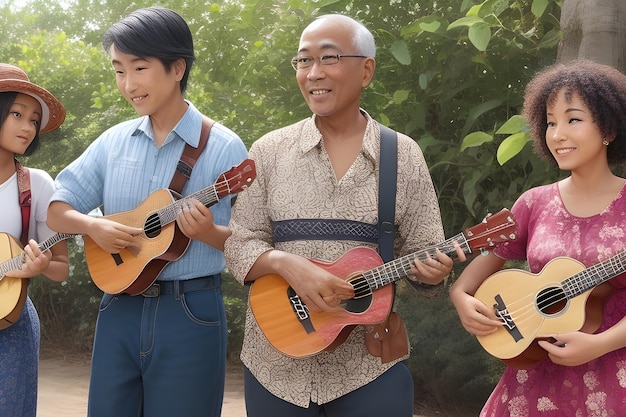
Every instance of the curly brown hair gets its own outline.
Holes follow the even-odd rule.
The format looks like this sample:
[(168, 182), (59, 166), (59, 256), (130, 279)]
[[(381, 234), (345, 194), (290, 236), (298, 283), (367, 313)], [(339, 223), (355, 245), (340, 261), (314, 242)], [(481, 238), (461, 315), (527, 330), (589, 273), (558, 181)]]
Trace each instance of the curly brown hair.
[(547, 145), (545, 136), (547, 125), (547, 106), (553, 104), (560, 92), (564, 90), (566, 99), (570, 100), (573, 95), (577, 95), (590, 110), (594, 122), (597, 126), (603, 138), (611, 142), (608, 149), (608, 164), (624, 163), (626, 155), (626, 76), (612, 67), (587, 60), (575, 60), (565, 64), (556, 64), (538, 72), (526, 87), (523, 109), (523, 113), (530, 128), (534, 151), (540, 156), (556, 166), (556, 162)]

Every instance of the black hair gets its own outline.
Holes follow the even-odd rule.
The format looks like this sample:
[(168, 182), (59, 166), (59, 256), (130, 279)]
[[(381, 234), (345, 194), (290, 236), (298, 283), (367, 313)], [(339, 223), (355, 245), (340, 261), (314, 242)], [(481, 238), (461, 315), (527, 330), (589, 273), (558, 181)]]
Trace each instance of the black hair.
[(186, 90), (189, 74), (195, 58), (192, 34), (185, 20), (177, 13), (169, 9), (158, 7), (150, 7), (137, 10), (113, 25), (104, 33), (102, 43), (107, 54), (113, 44), (122, 53), (134, 55), (143, 58), (157, 58), (169, 72), (173, 63), (182, 58), (186, 63), (186, 69), (180, 84), (180, 89), (183, 94)]
[[(11, 107), (15, 101), (18, 94), (18, 92), (0, 92), (0, 125), (3, 125), (10, 113)], [(33, 154), (38, 148), (40, 143), (40, 124), (37, 124), (35, 137), (31, 142), (23, 154), (25, 156), (29, 156)]]
[(523, 112), (529, 125), (535, 152), (548, 161), (556, 165), (556, 161), (548, 148), (545, 135), (547, 126), (547, 106), (555, 102), (559, 93), (563, 91), (568, 100), (576, 93), (590, 110), (593, 121), (597, 125), (602, 137), (610, 142), (607, 154), (607, 159), (609, 164), (621, 163), (626, 161), (626, 76), (612, 67), (587, 60), (576, 60), (565, 64), (559, 64), (551, 66), (539, 72), (527, 85), (524, 100)]

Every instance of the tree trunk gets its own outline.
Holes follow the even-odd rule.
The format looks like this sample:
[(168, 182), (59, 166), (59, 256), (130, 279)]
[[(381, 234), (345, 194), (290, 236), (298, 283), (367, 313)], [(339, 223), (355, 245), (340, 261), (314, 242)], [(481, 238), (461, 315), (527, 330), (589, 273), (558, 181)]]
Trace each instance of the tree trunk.
[(583, 58), (614, 67), (626, 74), (626, 0), (563, 0), (560, 22), (563, 36), (558, 49), (557, 62), (566, 62), (578, 58)]

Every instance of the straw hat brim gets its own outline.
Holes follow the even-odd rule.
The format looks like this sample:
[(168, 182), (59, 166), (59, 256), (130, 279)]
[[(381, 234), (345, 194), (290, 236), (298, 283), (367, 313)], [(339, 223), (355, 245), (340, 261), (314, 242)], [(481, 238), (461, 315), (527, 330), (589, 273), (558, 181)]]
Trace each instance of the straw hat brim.
[(26, 94), (38, 100), (42, 108), (42, 117), (41, 121), (40, 134), (46, 133), (55, 130), (64, 122), (66, 115), (66, 111), (63, 105), (49, 92), (43, 88), (36, 85), (28, 81), (17, 79), (0, 79), (0, 92), (16, 92)]

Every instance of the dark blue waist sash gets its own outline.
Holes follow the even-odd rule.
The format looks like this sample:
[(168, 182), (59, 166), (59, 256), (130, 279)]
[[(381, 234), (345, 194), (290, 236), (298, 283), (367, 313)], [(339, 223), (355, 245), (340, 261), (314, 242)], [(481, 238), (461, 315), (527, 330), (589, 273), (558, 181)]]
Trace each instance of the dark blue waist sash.
[(377, 224), (370, 224), (357, 221), (334, 219), (289, 219), (291, 220), (272, 221), (271, 224), (274, 242), (284, 242), (298, 240), (350, 240), (370, 243), (374, 244), (378, 244), (378, 228)]

